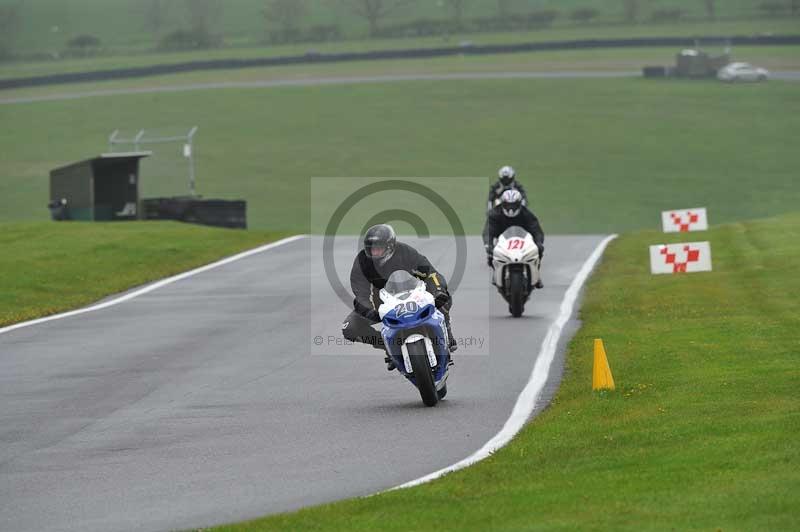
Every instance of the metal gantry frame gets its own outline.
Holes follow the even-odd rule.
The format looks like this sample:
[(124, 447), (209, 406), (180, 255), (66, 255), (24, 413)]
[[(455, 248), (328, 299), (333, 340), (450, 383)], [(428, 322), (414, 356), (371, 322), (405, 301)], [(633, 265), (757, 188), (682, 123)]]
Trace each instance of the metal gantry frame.
[(146, 137), (146, 130), (142, 129), (132, 138), (125, 138), (119, 137), (120, 130), (114, 130), (108, 138), (109, 150), (113, 154), (116, 145), (132, 145), (137, 152), (142, 150), (142, 146), (153, 144), (158, 144), (180, 142), (184, 142), (184, 157), (188, 159), (189, 163), (189, 187), (191, 196), (196, 196), (196, 190), (195, 167), (193, 141), (194, 136), (198, 130), (198, 126), (193, 126), (186, 135), (173, 136), (169, 137)]

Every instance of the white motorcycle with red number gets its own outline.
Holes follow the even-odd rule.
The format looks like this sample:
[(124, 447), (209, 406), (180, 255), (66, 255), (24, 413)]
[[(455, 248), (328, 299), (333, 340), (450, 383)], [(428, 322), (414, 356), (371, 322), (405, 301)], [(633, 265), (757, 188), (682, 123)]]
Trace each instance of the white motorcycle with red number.
[(521, 316), (524, 310), (525, 303), (529, 298), (533, 288), (539, 281), (539, 269), (540, 263), (539, 250), (533, 239), (532, 235), (519, 226), (511, 226), (497, 239), (493, 252), (493, 283), (504, 298), (509, 304), (509, 311), (515, 317)]

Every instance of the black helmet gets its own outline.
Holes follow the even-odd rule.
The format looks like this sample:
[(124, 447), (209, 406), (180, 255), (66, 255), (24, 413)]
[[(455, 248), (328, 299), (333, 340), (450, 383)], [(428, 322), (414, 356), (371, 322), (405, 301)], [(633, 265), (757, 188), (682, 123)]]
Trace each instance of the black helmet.
[(367, 230), (364, 239), (364, 249), (367, 257), (381, 265), (385, 264), (391, 257), (395, 251), (396, 243), (396, 237), (394, 229), (390, 225), (384, 224), (380, 224), (374, 226)]

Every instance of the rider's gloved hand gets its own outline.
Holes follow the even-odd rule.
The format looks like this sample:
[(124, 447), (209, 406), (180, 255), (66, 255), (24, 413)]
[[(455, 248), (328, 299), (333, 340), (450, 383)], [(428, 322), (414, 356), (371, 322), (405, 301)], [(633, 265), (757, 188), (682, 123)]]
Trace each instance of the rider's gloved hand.
[(446, 305), (451, 302), (451, 297), (449, 293), (445, 291), (439, 291), (434, 295), (435, 299), (435, 305), (437, 309), (440, 309)]
[(487, 262), (488, 266), (492, 267), (493, 265), (493, 256), (491, 255), (487, 255)]
[(374, 322), (378, 322), (381, 321), (380, 315), (377, 311), (373, 310), (368, 310), (364, 316), (367, 319)]

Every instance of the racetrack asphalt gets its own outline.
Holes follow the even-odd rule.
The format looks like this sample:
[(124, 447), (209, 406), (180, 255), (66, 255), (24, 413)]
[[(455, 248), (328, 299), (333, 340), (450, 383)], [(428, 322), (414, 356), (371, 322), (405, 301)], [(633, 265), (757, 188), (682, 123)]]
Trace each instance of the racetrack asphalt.
[[(337, 345), (341, 320), (349, 311), (314, 265), (321, 238), (301, 239), (172, 283), (113, 307), (0, 333), (0, 531), (170, 530), (218, 524), (384, 490), (440, 469), (471, 455), (501, 429), (529, 377), (545, 333), (557, 315), (567, 286), (603, 237), (599, 236), (548, 237), (542, 275), (547, 287), (535, 293), (522, 319), (511, 318), (502, 299), (490, 285), (479, 237), (469, 237), (465, 276), (454, 293), (453, 328), (461, 343), (446, 399), (434, 408), (423, 407), (416, 390), (398, 374), (386, 372), (381, 353), (363, 345)], [(416, 246), (447, 275), (453, 270), (456, 245), (452, 236), (404, 240)], [(357, 242), (354, 238), (337, 238), (332, 261), (346, 280)], [(556, 366), (548, 375), (551, 390), (561, 374)]]
[[(266, 89), (280, 87), (292, 87), (379, 83), (391, 83), (411, 81), (487, 80), (502, 79), (583, 79), (641, 77), (640, 71), (549, 71), (547, 72), (489, 72), (434, 74), (418, 74), (328, 77), (293, 79), (281, 79), (257, 81), (201, 83), (189, 84), (163, 85), (147, 87), (108, 89), (99, 89), (88, 91), (80, 91), (41, 95), (0, 98), (0, 105), (24, 104), (41, 102), (70, 100), (119, 95), (182, 92), (205, 90), (240, 89)], [(771, 73), (773, 79), (785, 81), (800, 81), (800, 72), (788, 71), (780, 71)]]

